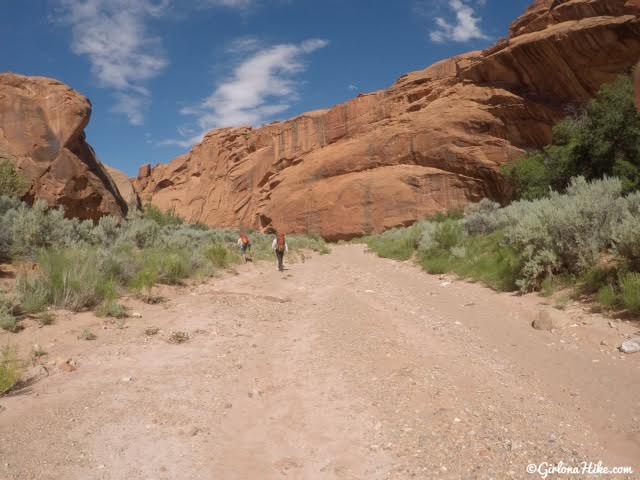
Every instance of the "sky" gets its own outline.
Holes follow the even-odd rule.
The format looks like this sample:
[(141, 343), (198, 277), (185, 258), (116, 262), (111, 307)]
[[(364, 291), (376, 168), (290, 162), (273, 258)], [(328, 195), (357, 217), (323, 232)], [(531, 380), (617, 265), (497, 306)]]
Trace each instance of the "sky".
[(92, 118), (86, 131), (88, 140), (102, 162), (134, 176), (142, 164), (166, 163), (187, 151), (213, 128), (247, 125), (258, 127), (272, 121), (290, 119), (304, 112), (331, 107), (363, 93), (387, 88), (406, 72), (423, 69), (437, 61), (468, 51), (486, 48), (507, 35), (509, 24), (525, 11), (531, 0), (0, 0), (0, 70), (59, 79), (91, 99), (93, 107)]

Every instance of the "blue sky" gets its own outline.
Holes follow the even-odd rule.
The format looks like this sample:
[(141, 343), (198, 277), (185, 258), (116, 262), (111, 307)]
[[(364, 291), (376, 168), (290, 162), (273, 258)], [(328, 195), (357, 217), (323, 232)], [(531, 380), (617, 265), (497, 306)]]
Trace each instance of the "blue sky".
[(357, 94), (387, 88), (403, 73), (424, 68), (439, 60), (467, 51), (485, 48), (507, 34), (510, 23), (526, 9), (530, 0), (55, 0), (2, 0), (0, 15), (0, 71), (57, 78), (89, 97), (93, 104), (93, 116), (86, 135), (102, 161), (133, 175), (141, 164), (167, 162), (186, 151), (204, 132), (217, 127), (250, 124), (256, 126), (344, 102)]

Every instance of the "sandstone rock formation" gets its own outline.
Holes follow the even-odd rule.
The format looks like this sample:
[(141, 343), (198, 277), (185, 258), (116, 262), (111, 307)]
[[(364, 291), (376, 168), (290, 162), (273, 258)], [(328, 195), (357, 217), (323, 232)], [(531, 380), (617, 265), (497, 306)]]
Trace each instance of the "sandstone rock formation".
[(126, 203), (129, 209), (141, 209), (141, 202), (131, 180), (124, 172), (109, 166), (105, 165), (105, 169), (115, 184), (120, 194)]
[(10, 159), (29, 183), (29, 189), (24, 200), (44, 199), (52, 206), (63, 206), (67, 216), (94, 220), (108, 214), (120, 216), (126, 215), (127, 207), (115, 184), (86, 141), (84, 130), (90, 119), (91, 105), (88, 100), (64, 84), (48, 78), (28, 77), (12, 74), (0, 74), (0, 152), (4, 158)]
[(551, 142), (551, 126), (564, 116), (566, 105), (581, 103), (593, 96), (601, 85), (632, 66), (640, 55), (640, 0), (538, 0), (512, 27), (510, 36), (486, 51), (466, 54), (401, 77), (390, 89), (359, 97), (329, 110), (310, 112), (292, 120), (257, 128), (229, 128), (212, 131), (189, 153), (166, 165), (142, 168), (135, 185), (143, 201), (150, 201), (162, 209), (174, 208), (179, 215), (215, 226), (249, 227), (321, 234), (328, 239), (341, 239), (411, 223), (425, 216), (464, 206), (485, 197), (504, 201), (507, 196), (499, 168), (523, 154), (526, 148), (539, 147)]

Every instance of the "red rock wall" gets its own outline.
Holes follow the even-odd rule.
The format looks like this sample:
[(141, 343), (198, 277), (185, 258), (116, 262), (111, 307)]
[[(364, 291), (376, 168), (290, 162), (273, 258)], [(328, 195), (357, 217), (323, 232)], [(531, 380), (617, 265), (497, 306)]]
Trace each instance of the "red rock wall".
[(95, 220), (107, 214), (121, 216), (126, 215), (127, 207), (115, 184), (86, 141), (84, 130), (90, 119), (91, 105), (88, 100), (64, 84), (51, 79), (10, 74), (0, 74), (0, 156), (10, 159), (29, 183), (29, 192), (24, 196), (26, 200), (44, 199), (52, 206), (63, 206), (67, 216)]
[(484, 52), (476, 52), (440, 62), (424, 70), (406, 75), (388, 90), (362, 96), (332, 109), (305, 114), (292, 120), (258, 128), (232, 128), (213, 131), (189, 153), (168, 164), (142, 170), (135, 186), (144, 202), (151, 202), (162, 209), (174, 208), (182, 217), (214, 226), (243, 227), (317, 233), (328, 239), (341, 239), (411, 223), (425, 216), (457, 208), (486, 197), (504, 201), (507, 196), (499, 170), (529, 149), (550, 143), (552, 125), (563, 117), (566, 104), (581, 103), (592, 97), (601, 85), (633, 66), (640, 56), (640, 26), (638, 0), (540, 0), (513, 24), (511, 37)]

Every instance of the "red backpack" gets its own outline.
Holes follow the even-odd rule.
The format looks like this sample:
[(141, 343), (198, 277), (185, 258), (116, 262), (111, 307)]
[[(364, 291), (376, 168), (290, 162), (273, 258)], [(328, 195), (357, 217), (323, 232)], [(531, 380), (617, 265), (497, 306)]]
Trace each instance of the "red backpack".
[(279, 253), (283, 253), (284, 252), (286, 247), (286, 243), (285, 234), (283, 233), (278, 233), (276, 239), (276, 249)]
[(240, 237), (241, 242), (245, 247), (251, 244), (250, 240), (247, 235), (243, 234)]

